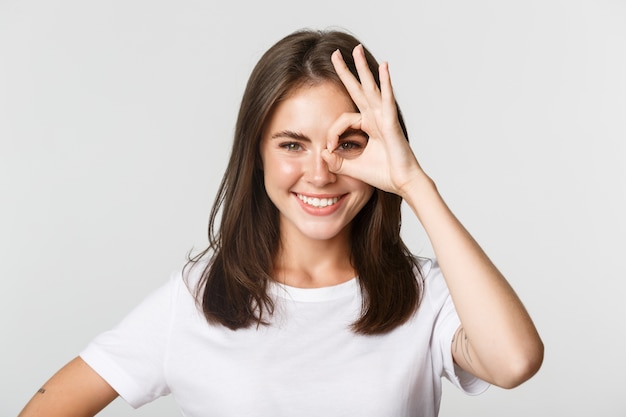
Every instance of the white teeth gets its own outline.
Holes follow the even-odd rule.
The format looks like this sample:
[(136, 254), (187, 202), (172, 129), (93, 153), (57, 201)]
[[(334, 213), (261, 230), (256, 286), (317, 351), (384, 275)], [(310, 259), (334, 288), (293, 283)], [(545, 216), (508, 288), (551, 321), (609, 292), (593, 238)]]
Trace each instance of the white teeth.
[(339, 199), (338, 197), (328, 198), (314, 198), (308, 197), (297, 193), (298, 198), (305, 203), (312, 206), (317, 208), (321, 208), (329, 206), (335, 204)]

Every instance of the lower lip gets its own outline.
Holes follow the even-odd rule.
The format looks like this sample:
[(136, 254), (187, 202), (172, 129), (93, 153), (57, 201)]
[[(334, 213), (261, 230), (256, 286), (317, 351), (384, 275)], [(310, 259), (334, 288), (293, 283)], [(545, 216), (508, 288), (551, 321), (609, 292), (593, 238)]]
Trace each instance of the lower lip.
[(329, 206), (323, 207), (315, 207), (311, 205), (307, 204), (298, 198), (297, 194), (293, 193), (295, 198), (303, 210), (309, 214), (317, 216), (325, 216), (329, 215), (333, 213), (339, 209), (344, 200), (345, 195), (342, 195), (336, 203)]

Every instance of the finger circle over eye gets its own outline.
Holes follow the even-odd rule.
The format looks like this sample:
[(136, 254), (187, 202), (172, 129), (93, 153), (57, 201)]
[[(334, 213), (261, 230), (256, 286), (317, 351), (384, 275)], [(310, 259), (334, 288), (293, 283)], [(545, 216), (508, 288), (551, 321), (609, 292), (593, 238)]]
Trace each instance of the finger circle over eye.
[(347, 130), (362, 130), (362, 117), (361, 113), (342, 113), (329, 128), (327, 140), (327, 150), (332, 153), (338, 146), (341, 137)]

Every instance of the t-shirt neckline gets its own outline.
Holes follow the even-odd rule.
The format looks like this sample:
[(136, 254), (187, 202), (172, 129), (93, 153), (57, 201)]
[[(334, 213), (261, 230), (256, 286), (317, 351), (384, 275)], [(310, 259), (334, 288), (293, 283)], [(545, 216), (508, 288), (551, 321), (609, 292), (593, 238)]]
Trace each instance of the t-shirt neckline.
[(356, 277), (345, 282), (330, 286), (314, 288), (303, 288), (291, 286), (274, 281), (270, 282), (269, 289), (269, 293), (278, 297), (295, 301), (304, 302), (320, 302), (333, 300), (354, 295), (358, 285)]

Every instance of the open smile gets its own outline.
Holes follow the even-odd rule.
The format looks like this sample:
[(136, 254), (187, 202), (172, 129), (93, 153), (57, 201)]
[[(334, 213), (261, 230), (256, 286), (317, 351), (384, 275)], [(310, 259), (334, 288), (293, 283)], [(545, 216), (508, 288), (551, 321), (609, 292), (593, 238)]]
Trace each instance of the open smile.
[(312, 197), (296, 193), (297, 197), (304, 203), (310, 206), (317, 208), (322, 208), (334, 205), (339, 201), (341, 197), (330, 197), (326, 198)]

